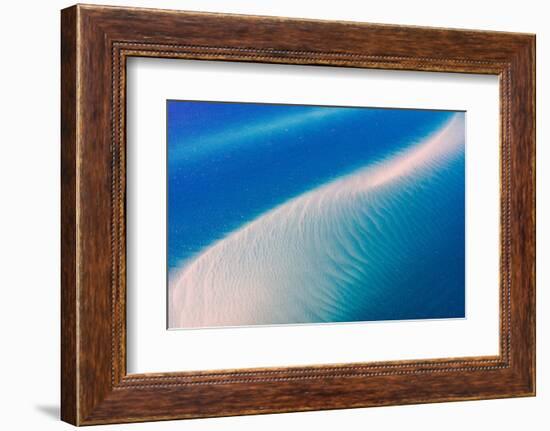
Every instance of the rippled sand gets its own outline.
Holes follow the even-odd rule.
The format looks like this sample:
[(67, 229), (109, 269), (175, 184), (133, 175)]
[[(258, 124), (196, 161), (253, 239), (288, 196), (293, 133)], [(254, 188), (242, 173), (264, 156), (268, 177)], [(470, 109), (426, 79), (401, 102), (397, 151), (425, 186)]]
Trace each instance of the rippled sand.
[(220, 240), (169, 276), (169, 324), (170, 328), (341, 322), (463, 316), (464, 274), (464, 114), (459, 113), (430, 137), (387, 159), (320, 186), (278, 206)]

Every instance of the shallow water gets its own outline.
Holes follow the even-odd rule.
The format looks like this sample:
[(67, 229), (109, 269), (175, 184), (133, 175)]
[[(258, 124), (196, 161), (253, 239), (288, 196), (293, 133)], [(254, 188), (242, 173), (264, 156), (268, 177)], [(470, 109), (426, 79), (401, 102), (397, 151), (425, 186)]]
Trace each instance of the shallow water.
[[(177, 110), (169, 122), (169, 327), (199, 327), (343, 322), (383, 320), (464, 317), (464, 150), (464, 114), (437, 111), (354, 109), (298, 107), (294, 110), (282, 109), (256, 116), (231, 116), (231, 104), (223, 105), (225, 116), (213, 109), (193, 113), (200, 124), (206, 113), (222, 116), (214, 130), (194, 124), (194, 128), (180, 126), (170, 135), (170, 128), (185, 110)], [(244, 167), (263, 155), (281, 181), (273, 180), (270, 169), (252, 177)], [(234, 171), (218, 170), (220, 154), (226, 153), (238, 161)], [(209, 205), (192, 206), (194, 196), (210, 197)], [(302, 159), (277, 157), (285, 152), (302, 153)], [(250, 124), (240, 135), (234, 124)], [(237, 196), (231, 193), (232, 187), (244, 185)], [(265, 152), (280, 140), (282, 148)], [(223, 124), (229, 130), (224, 141)], [(301, 167), (301, 175), (289, 175)]]

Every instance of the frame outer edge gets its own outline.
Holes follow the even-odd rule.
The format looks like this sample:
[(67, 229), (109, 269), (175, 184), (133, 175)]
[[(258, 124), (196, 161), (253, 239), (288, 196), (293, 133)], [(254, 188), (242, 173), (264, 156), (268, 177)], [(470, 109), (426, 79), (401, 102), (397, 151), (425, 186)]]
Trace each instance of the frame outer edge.
[(536, 142), (537, 138), (536, 131), (536, 35), (533, 35), (530, 46), (530, 53), (532, 61), (532, 73), (533, 93), (531, 98), (532, 110), (532, 122), (533, 120), (532, 131), (533, 152), (532, 161), (532, 176), (534, 183), (533, 198), (532, 196), (533, 203), (532, 220), (534, 228), (533, 263), (532, 275), (534, 284), (532, 288), (533, 315), (531, 320), (533, 349), (532, 355), (532, 370), (531, 372), (533, 381), (532, 392), (532, 396), (536, 396), (537, 390), (537, 355), (536, 348), (537, 344), (536, 339), (536, 268), (536, 184)]
[(527, 89), (526, 101), (527, 109), (530, 115), (525, 115), (527, 140), (529, 149), (529, 156), (526, 169), (526, 179), (530, 187), (529, 193), (526, 199), (530, 208), (529, 229), (527, 236), (529, 247), (524, 256), (528, 256), (527, 261), (530, 280), (529, 285), (525, 289), (529, 306), (527, 319), (529, 343), (528, 354), (528, 396), (536, 396), (536, 281), (536, 35), (527, 36), (527, 42), (525, 52), (525, 59), (522, 63), (528, 69), (524, 78)]
[(529, 396), (536, 396), (537, 386), (536, 382), (537, 378), (537, 365), (536, 319), (536, 186), (536, 95), (536, 36), (534, 33), (528, 40), (527, 56), (530, 73), (527, 77), (527, 83), (529, 84), (530, 92), (528, 101), (531, 111), (530, 122), (527, 126), (529, 131), (529, 144), (531, 148), (531, 157), (529, 161), (529, 178), (532, 182), (532, 189), (529, 198), (531, 202), (531, 215), (530, 220), (532, 228), (532, 244), (530, 250), (531, 267), (530, 269), (531, 283), (529, 287), (530, 311), (529, 321), (530, 329), (529, 333), (530, 337), (530, 365), (529, 375), (530, 379), (529, 392)]
[(74, 425), (79, 424), (78, 392), (78, 342), (77, 309), (78, 305), (77, 292), (77, 209), (78, 201), (77, 178), (77, 139), (78, 63), (78, 7), (74, 6), (61, 10), (61, 154), (61, 317), (61, 392), (60, 415), (62, 420)]
[(512, 108), (511, 131), (513, 142), (511, 150), (512, 154), (512, 208), (511, 223), (512, 234), (511, 275), (513, 291), (512, 313), (515, 318), (512, 335), (515, 346), (512, 352), (512, 363), (514, 367), (516, 382), (521, 389), (521, 396), (536, 396), (536, 215), (536, 175), (535, 171), (536, 157), (535, 113), (536, 89), (535, 75), (536, 71), (535, 35), (525, 36), (523, 43), (516, 51), (511, 63), (513, 104)]

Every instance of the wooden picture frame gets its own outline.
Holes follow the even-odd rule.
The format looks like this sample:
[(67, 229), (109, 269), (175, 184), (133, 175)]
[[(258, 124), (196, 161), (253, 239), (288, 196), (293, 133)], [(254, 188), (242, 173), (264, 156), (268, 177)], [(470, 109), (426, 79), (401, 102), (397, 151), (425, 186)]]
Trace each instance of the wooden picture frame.
[[(535, 36), (527, 34), (414, 27), (159, 10), (77, 5), (62, 11), (61, 42), (62, 201), (62, 232), (61, 419), (75, 425), (82, 425), (360, 407), (527, 396), (535, 395)], [(363, 68), (491, 74), (500, 76), (501, 178), (500, 352), (498, 356), (237, 370), (144, 374), (126, 374), (125, 193), (125, 64), (133, 56), (351, 67)]]

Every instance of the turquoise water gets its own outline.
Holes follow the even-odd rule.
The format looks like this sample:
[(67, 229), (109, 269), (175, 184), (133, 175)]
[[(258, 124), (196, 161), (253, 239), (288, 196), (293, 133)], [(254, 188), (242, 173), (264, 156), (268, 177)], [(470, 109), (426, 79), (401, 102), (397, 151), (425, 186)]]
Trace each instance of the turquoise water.
[(464, 113), (444, 111), (171, 101), (167, 103), (168, 149), (168, 221), (169, 321), (171, 327), (195, 327), (341, 322), (384, 320), (464, 317), (465, 278), (464, 219), (465, 196), (464, 151)]

